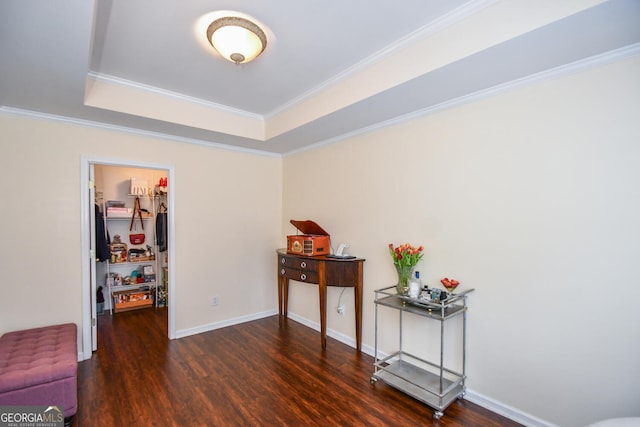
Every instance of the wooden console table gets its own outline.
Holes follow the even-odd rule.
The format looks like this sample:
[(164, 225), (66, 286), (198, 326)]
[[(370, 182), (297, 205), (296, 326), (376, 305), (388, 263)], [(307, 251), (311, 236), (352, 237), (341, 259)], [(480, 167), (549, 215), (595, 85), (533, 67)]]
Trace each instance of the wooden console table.
[(289, 280), (315, 284), (319, 286), (320, 317), (321, 329), (321, 340), (322, 348), (326, 348), (326, 304), (327, 286), (354, 287), (356, 339), (357, 350), (361, 352), (363, 279), (363, 264), (365, 260), (360, 258), (348, 259), (338, 259), (325, 256), (317, 256), (311, 257), (289, 254), (286, 249), (277, 249), (277, 255), (279, 312), (280, 316), (287, 317), (288, 307), (288, 296)]

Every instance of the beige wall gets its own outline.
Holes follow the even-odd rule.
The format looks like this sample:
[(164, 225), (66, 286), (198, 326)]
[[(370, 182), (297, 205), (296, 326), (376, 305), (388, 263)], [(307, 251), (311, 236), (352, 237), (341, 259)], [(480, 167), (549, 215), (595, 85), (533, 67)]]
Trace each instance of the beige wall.
[[(426, 246), (426, 255), (419, 268), (430, 287), (446, 276), (458, 278), (463, 288), (476, 288), (469, 298), (468, 335), (468, 384), (476, 399), (486, 398), (558, 425), (577, 426), (608, 417), (639, 414), (640, 389), (633, 379), (640, 378), (640, 309), (640, 281), (638, 274), (640, 226), (640, 57), (538, 84), (310, 151), (284, 158), (284, 209), (282, 222), (285, 232), (294, 232), (288, 219), (314, 219), (331, 234), (334, 247), (341, 241), (351, 243), (350, 253), (365, 258), (364, 345), (374, 347), (374, 290), (394, 283), (395, 274), (386, 245), (406, 242)], [(292, 287), (289, 312), (313, 322), (318, 322), (316, 289), (300, 283)], [(342, 295), (348, 311), (343, 318), (335, 312), (340, 290), (330, 289), (328, 327), (338, 335), (353, 337), (352, 291)], [(411, 350), (429, 352), (438, 336), (432, 327), (409, 321), (404, 340)], [(395, 350), (396, 313), (381, 312), (382, 350)]]
[[(176, 197), (175, 221), (176, 239), (175, 298), (176, 330), (178, 336), (209, 328), (217, 323), (262, 313), (274, 313), (277, 299), (273, 251), (281, 242), (281, 158), (211, 148), (5, 114), (0, 116), (2, 139), (0, 147), (0, 185), (2, 245), (0, 252), (0, 263), (3, 276), (0, 286), (0, 332), (61, 322), (74, 322), (81, 327), (81, 218), (80, 195), (81, 157), (169, 165), (175, 168), (175, 182), (169, 184)], [(212, 295), (219, 296), (219, 305), (213, 308), (210, 303)]]

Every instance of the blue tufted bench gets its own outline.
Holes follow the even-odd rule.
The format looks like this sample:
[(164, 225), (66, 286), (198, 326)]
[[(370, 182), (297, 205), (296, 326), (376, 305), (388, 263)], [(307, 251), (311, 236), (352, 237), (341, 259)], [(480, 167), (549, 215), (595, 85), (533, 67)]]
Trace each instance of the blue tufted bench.
[(64, 409), (65, 425), (71, 425), (71, 417), (77, 412), (77, 331), (75, 323), (64, 324), (6, 333), (0, 337), (0, 406), (57, 406)]

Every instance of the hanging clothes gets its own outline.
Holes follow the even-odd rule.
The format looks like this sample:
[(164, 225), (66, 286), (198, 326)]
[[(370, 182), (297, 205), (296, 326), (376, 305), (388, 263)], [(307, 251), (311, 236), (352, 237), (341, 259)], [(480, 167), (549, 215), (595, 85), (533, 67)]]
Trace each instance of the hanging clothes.
[(167, 251), (167, 236), (168, 238), (167, 229), (167, 211), (163, 212), (158, 212), (156, 216), (156, 243), (158, 247), (158, 252), (163, 252)]
[(105, 230), (104, 218), (101, 211), (99, 206), (95, 203), (95, 231), (96, 253), (96, 261), (100, 262), (110, 260), (110, 250), (109, 237)]

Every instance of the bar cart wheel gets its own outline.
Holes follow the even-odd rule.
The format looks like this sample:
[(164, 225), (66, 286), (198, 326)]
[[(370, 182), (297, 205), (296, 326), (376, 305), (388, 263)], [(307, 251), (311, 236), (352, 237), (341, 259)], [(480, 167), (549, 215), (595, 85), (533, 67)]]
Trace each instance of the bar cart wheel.
[(433, 418), (436, 420), (438, 420), (444, 415), (443, 412), (439, 411), (434, 411)]
[(377, 378), (372, 376), (370, 379), (370, 384), (375, 385), (378, 380)]

